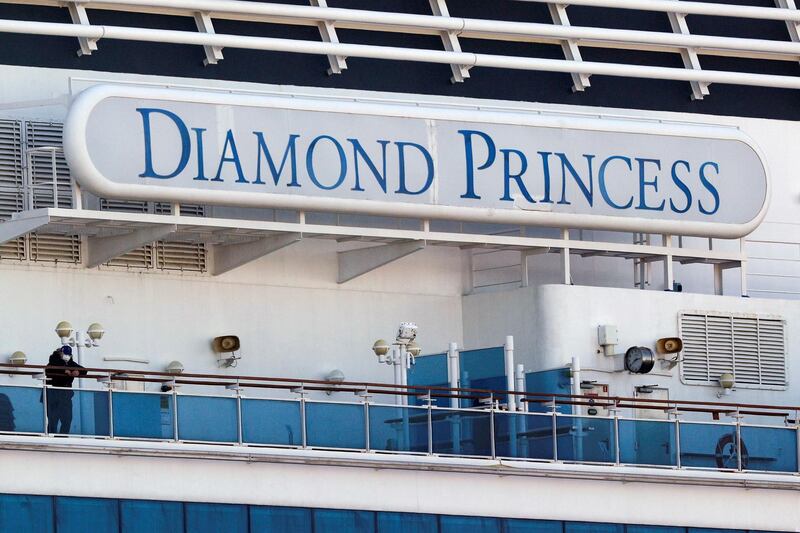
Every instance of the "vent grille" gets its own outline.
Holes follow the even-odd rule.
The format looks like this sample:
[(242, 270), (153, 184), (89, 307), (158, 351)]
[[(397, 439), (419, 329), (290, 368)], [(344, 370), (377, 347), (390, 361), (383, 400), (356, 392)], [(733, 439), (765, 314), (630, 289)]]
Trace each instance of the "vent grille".
[(32, 233), (29, 237), (30, 252), (31, 260), (42, 262), (69, 263), (76, 264), (80, 263), (80, 238), (77, 236), (67, 236)]
[(167, 242), (159, 241), (156, 243), (157, 255), (157, 268), (164, 270), (169, 270), (199, 272), (206, 272), (206, 246), (202, 243)]
[(776, 387), (786, 387), (786, 366), (785, 323), (781, 318), (720, 314), (694, 313), (682, 313), (680, 317), (681, 336), (684, 344), (682, 355), (682, 376), (685, 382), (701, 384), (715, 384), (722, 373), (733, 373), (737, 385)]
[[(13, 213), (23, 210), (24, 206), (23, 183), (22, 125), (21, 121), (7, 120), (0, 120), (0, 221), (9, 220)], [(26, 256), (25, 251), (25, 238), (21, 237), (0, 245), (0, 259), (7, 259), (24, 260)]]

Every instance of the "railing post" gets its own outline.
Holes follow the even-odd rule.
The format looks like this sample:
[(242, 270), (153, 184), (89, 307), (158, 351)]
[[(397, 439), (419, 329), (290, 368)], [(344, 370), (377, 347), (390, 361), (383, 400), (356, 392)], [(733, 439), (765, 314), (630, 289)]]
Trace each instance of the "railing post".
[(795, 415), (796, 442), (797, 467), (796, 469), (799, 474), (800, 472), (800, 419), (797, 418), (800, 417), (800, 410)]
[(614, 439), (615, 453), (615, 463), (618, 467), (621, 463), (619, 427), (618, 402), (615, 398), (614, 402), (613, 411)]
[(553, 454), (553, 460), (558, 462), (558, 453), (557, 430), (557, 410), (556, 399), (554, 396), (551, 404), (552, 422), (552, 432)]
[[(432, 404), (433, 402), (430, 389), (428, 389), (427, 410), (427, 419), (428, 441), (428, 455), (433, 455), (433, 441), (432, 418)], [(800, 455), (800, 446), (797, 451)], [(800, 426), (797, 430), (800, 431)]]
[(111, 377), (109, 374), (108, 389), (108, 393), (109, 425), (109, 437), (114, 439), (114, 428), (113, 405), (113, 390), (112, 386)]
[(178, 406), (178, 401), (177, 386), (176, 381), (174, 378), (172, 384), (173, 408), (173, 423), (174, 441), (177, 442), (179, 441)]
[(678, 469), (682, 468), (681, 459), (681, 435), (680, 420), (676, 411), (675, 418), (675, 438), (676, 446), (676, 466)]
[(369, 403), (368, 396), (364, 396), (364, 414), (365, 422), (364, 420), (365, 434), (365, 451), (369, 453), (371, 448), (370, 437), (370, 424), (369, 407)]
[(495, 422), (495, 405), (494, 394), (490, 392), (490, 442), (491, 458), (494, 459), (496, 458), (495, 433), (494, 420)]
[(305, 393), (301, 386), (300, 391), (301, 423), (301, 445), (302, 449), (307, 449), (307, 435), (306, 412), (306, 402)]
[(742, 461), (742, 454), (741, 431), (741, 416), (739, 412), (739, 408), (737, 406), (736, 411), (736, 427), (735, 425), (736, 433), (736, 443), (737, 465), (737, 470), (742, 471), (743, 464)]
[(236, 391), (237, 415), (237, 441), (240, 446), (244, 445), (243, 444), (243, 426), (242, 405), (241, 390), (239, 384), (239, 380), (237, 380)]
[(44, 429), (44, 433), (46, 436), (49, 435), (49, 431), (48, 406), (48, 388), (46, 382), (46, 378), (43, 379), (42, 395), (43, 411)]

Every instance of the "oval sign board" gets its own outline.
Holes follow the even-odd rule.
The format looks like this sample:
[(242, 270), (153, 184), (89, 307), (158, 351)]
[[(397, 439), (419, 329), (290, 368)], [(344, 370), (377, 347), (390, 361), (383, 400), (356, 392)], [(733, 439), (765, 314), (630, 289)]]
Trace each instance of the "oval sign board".
[(473, 108), (250, 95), (99, 85), (80, 93), (71, 105), (65, 127), (65, 154), (73, 175), (85, 189), (106, 198), (356, 213), (375, 215), (736, 238), (751, 232), (765, 215), (769, 196), (769, 182), (764, 158), (753, 142), (735, 128), (617, 119), (542, 114), (519, 110), (482, 110)]

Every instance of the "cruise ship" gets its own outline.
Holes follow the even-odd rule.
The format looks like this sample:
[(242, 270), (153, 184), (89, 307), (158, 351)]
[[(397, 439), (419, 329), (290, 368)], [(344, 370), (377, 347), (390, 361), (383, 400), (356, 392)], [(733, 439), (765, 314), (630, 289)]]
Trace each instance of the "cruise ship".
[(183, 533), (667, 533), (800, 532), (800, 11), (792, 0), (0, 0), (0, 532)]

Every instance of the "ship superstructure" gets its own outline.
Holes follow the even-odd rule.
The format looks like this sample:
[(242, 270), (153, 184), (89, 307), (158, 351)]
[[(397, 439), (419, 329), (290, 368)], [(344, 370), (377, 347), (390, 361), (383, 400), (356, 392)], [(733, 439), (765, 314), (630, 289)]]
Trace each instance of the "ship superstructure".
[[(800, 526), (800, 402), (796, 364), (800, 333), (800, 186), (795, 167), (800, 12), (791, 0), (724, 2), (610, 0), (465, 2), (423, 1), (260, 2), (235, 0), (0, 1), (0, 285), (4, 297), (0, 397), (0, 531), (212, 531), (505, 532), (796, 531)], [(48, 381), (48, 356), (63, 345), (86, 370), (69, 389), (69, 430), (53, 429), (54, 405), (68, 393)]]

